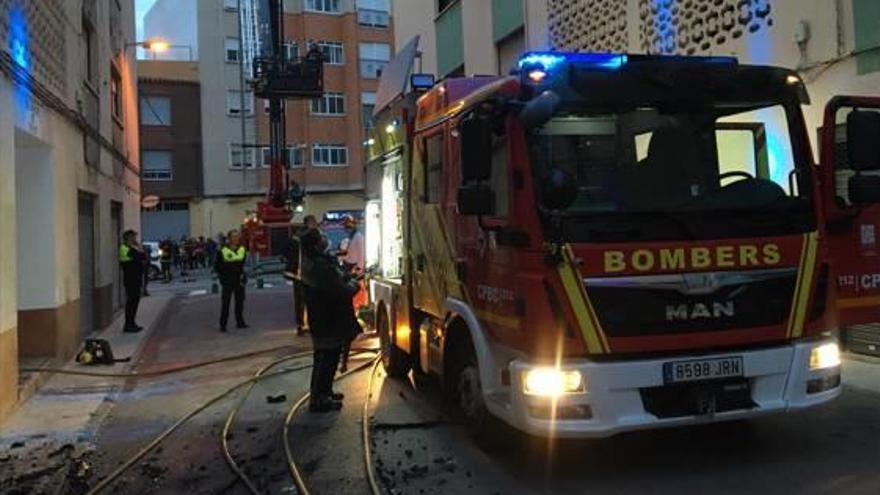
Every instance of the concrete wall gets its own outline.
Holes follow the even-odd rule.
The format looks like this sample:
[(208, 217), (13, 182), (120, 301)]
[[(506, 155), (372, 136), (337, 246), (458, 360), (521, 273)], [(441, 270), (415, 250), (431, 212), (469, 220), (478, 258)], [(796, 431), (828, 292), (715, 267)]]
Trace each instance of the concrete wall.
[[(69, 358), (80, 344), (80, 265), (78, 218), (78, 197), (88, 193), (95, 201), (94, 257), (94, 293), (87, 298), (94, 301), (95, 330), (110, 322), (114, 313), (114, 289), (118, 281), (116, 234), (111, 222), (111, 204), (122, 204), (125, 225), (139, 227), (139, 186), (136, 90), (132, 50), (123, 50), (123, 43), (134, 39), (134, 0), (98, 0), (94, 17), (97, 52), (94, 59), (97, 70), (92, 88), (87, 90), (82, 40), (78, 22), (83, 16), (81, 1), (55, 2), (44, 0), (12, 3), (0, 0), (0, 10), (5, 16), (14, 8), (25, 29), (0, 33), (3, 37), (18, 36), (14, 43), (2, 38), (0, 47), (24, 46), (26, 54), (15, 61), (73, 112), (82, 105), (86, 90), (97, 95), (99, 113), (96, 128), (126, 161), (118, 160), (106, 149), (101, 148), (99, 161), (93, 167), (85, 164), (82, 130), (55, 111), (45, 106), (36, 95), (0, 76), (0, 281), (0, 417), (17, 399), (17, 361), (19, 354)], [(120, 76), (120, 116), (111, 116), (111, 67)], [(77, 24), (54, 24), (46, 19), (77, 19)], [(111, 31), (110, 18), (120, 19)], [(116, 33), (117, 51), (109, 33)]]
[[(204, 181), (205, 195), (222, 195), (226, 194), (259, 193), (261, 189), (257, 172), (230, 168), (229, 157), (229, 143), (241, 143), (241, 118), (227, 115), (227, 90), (239, 90), (239, 64), (225, 62), (225, 41), (227, 37), (238, 38), (238, 12), (224, 10), (222, 1), (200, 1), (198, 7), (197, 14), (201, 95)], [(253, 116), (246, 120), (246, 142), (251, 143), (257, 142)]]
[[(391, 3), (395, 22), (395, 28), (394, 32), (395, 46), (402, 47), (417, 34), (421, 36), (419, 48), (422, 54), (421, 63), (421, 72), (437, 74), (437, 58), (436, 35), (434, 27), (434, 20), (436, 9), (436, 0), (396, 0)], [(465, 39), (465, 49), (469, 49), (469, 45)]]
[(0, 419), (11, 409), (17, 399), (18, 364), (17, 333), (17, 270), (16, 241), (15, 172), (13, 110), (13, 94), (11, 86), (5, 78), (0, 77), (0, 253), (5, 253), (0, 264)]

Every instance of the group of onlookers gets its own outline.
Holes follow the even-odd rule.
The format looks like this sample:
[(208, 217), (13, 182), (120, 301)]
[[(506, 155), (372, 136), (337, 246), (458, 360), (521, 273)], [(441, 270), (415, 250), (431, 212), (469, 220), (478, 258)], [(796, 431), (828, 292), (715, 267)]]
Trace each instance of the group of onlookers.
[(220, 249), (226, 243), (226, 235), (221, 233), (216, 239), (199, 236), (199, 238), (183, 236), (176, 241), (169, 237), (159, 243), (160, 251), (159, 256), (163, 280), (166, 284), (173, 279), (172, 269), (178, 270), (181, 276), (187, 276), (188, 271), (213, 266)]

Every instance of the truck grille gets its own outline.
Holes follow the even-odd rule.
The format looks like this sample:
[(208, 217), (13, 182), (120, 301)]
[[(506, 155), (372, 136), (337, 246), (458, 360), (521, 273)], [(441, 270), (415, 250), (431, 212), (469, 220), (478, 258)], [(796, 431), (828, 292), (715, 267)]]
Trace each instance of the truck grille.
[(613, 337), (630, 337), (728, 330), (732, 329), (783, 324), (789, 315), (797, 274), (796, 267), (766, 270), (678, 274), (611, 278), (593, 278), (585, 280), (587, 291), (606, 335)]

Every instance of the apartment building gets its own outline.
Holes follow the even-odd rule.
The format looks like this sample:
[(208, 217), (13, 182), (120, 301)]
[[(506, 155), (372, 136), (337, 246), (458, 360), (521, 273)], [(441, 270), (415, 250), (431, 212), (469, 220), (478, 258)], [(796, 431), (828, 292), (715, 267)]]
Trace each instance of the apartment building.
[(0, 417), (18, 401), (20, 363), (69, 358), (85, 336), (110, 323), (120, 303), (121, 290), (117, 254), (119, 238), (124, 228), (139, 228), (139, 180), (133, 0), (0, 0), (0, 254)]
[[(307, 193), (303, 214), (322, 215), (329, 210), (363, 209), (363, 141), (378, 83), (378, 72), (390, 58), (394, 50), (390, 0), (288, 0), (284, 2), (286, 55), (297, 59), (315, 42), (325, 54), (325, 97), (315, 101), (292, 101), (287, 103), (286, 122), (291, 178), (304, 186)], [(249, 84), (252, 60), (262, 48), (257, 39), (259, 1), (252, 0), (205, 0), (198, 2), (195, 11), (199, 76), (201, 91), (204, 198), (190, 212), (193, 235), (208, 235), (239, 226), (246, 215), (254, 211), (258, 200), (264, 196), (269, 183), (268, 120), (265, 101), (253, 98)], [(167, 39), (173, 45), (184, 36), (175, 25), (163, 20), (170, 15), (179, 15), (168, 4), (177, 5), (176, 0), (158, 0), (145, 19), (145, 32)]]
[(190, 212), (197, 208), (203, 196), (202, 130), (198, 66), (195, 62), (181, 61), (139, 60), (138, 65), (138, 87), (140, 114), (140, 152), (142, 168), (142, 195), (146, 197), (155, 196), (160, 200), (156, 206), (145, 208), (142, 214), (142, 237), (147, 240), (160, 240), (191, 235), (192, 225)]
[(460, 74), (506, 74), (514, 65), (519, 53), (528, 50), (598, 51), (692, 55), (736, 55), (743, 63), (770, 64), (796, 68), (800, 71), (814, 103), (805, 109), (808, 123), (815, 131), (821, 124), (823, 106), (836, 93), (880, 95), (880, 3), (875, 0), (721, 0), (710, 1), (682, 0), (408, 0), (394, 2), (396, 44), (400, 46), (417, 34), (421, 35), (423, 71), (445, 76)]

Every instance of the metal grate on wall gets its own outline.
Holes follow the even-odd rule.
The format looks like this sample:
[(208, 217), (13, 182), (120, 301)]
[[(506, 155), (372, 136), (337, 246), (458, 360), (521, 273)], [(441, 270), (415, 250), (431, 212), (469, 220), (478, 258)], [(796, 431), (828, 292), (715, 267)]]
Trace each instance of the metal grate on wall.
[(548, 25), (551, 44), (555, 49), (569, 51), (622, 52), (628, 51), (627, 16), (627, 0), (548, 0)]
[(651, 53), (690, 55), (707, 52), (727, 42), (771, 27), (773, 23), (771, 0), (638, 0), (640, 25), (639, 31), (640, 50)]
[[(728, 42), (770, 28), (773, 24), (771, 0), (548, 0), (548, 26), (551, 45), (556, 49), (569, 51), (620, 52), (630, 51), (628, 29), (638, 29), (638, 50), (645, 53), (690, 55), (707, 52)], [(629, 8), (638, 18), (638, 25), (627, 24)]]

